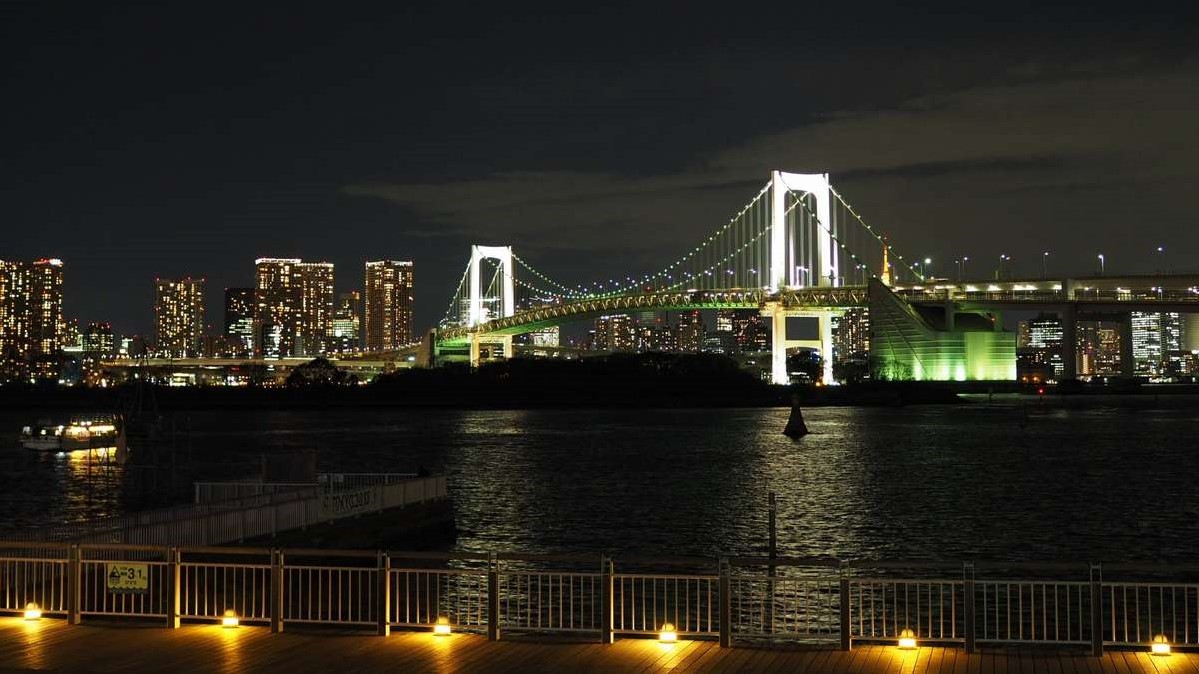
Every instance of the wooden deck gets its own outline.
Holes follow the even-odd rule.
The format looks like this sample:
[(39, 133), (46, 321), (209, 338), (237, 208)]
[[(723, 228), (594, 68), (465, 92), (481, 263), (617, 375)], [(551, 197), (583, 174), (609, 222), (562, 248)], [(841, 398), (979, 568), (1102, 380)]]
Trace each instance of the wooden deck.
[(1115, 652), (1098, 659), (1075, 653), (1025, 651), (991, 652), (969, 656), (954, 648), (923, 648), (905, 653), (891, 647), (861, 647), (851, 651), (741, 647), (721, 650), (714, 642), (682, 642), (668, 646), (649, 640), (623, 639), (612, 645), (518, 641), (489, 642), (474, 635), (433, 636), (425, 633), (397, 633), (387, 638), (366, 635), (294, 630), (277, 636), (258, 626), (227, 630), (214, 626), (185, 626), (178, 630), (150, 627), (81, 625), (73, 627), (58, 619), (33, 622), (7, 617), (0, 619), (0, 671), (129, 672), (327, 672), (344, 673), (370, 671), (421, 672), (646, 672), (666, 670), (693, 672), (934, 673), (1121, 674), (1199, 673), (1199, 654), (1176, 654), (1162, 658), (1131, 652)]

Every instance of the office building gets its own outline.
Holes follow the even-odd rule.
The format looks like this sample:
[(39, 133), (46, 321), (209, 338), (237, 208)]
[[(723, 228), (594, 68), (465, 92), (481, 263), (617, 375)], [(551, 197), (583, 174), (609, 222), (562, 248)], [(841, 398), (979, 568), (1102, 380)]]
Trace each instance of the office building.
[(204, 328), (204, 279), (187, 278), (179, 280), (155, 278), (155, 318), (156, 334), (155, 355), (164, 358), (194, 358), (203, 356)]
[(360, 328), (361, 294), (357, 291), (339, 294), (336, 307), (333, 314), (332, 325), (331, 352), (341, 354), (353, 353), (360, 350)]
[(364, 291), (365, 307), (365, 345), (368, 352), (388, 351), (400, 348), (414, 342), (413, 322), (413, 296), (414, 266), (412, 261), (379, 260), (366, 262)]
[(254, 353), (255, 315), (255, 288), (226, 288), (224, 296), (224, 346), (216, 350), (232, 357), (248, 357)]

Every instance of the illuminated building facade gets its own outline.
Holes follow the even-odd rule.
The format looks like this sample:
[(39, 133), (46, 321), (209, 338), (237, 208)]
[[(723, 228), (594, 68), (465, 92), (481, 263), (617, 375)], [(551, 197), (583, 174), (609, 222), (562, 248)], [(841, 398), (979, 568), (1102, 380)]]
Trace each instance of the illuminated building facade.
[(592, 345), (593, 350), (614, 351), (633, 351), (636, 347), (635, 331), (632, 317), (627, 314), (616, 314), (598, 317), (595, 321)]
[(256, 357), (273, 358), (318, 356), (326, 352), (331, 338), (334, 297), (334, 264), (326, 262), (304, 262), (299, 259), (261, 258), (256, 261), (254, 352)]
[(845, 362), (854, 358), (862, 358), (869, 350), (869, 332), (870, 326), (868, 308), (852, 308), (846, 310), (843, 314), (834, 317), (832, 325), (833, 349), (833, 357), (835, 362)]
[(1144, 376), (1157, 377), (1161, 375), (1164, 352), (1162, 338), (1163, 334), (1161, 318), (1162, 314), (1154, 312), (1131, 312), (1131, 320), (1132, 350), (1135, 374)]
[(413, 343), (413, 304), (414, 265), (412, 261), (379, 260), (366, 262), (364, 291), (365, 299), (365, 322), (366, 351), (371, 352), (394, 350)]
[(550, 326), (530, 333), (530, 343), (534, 346), (549, 346), (556, 347), (560, 345), (560, 328), (557, 326)]
[(331, 349), (333, 353), (345, 354), (357, 352), (360, 348), (360, 324), (361, 294), (357, 291), (339, 294), (336, 307), (333, 314), (332, 327)]
[(698, 352), (702, 349), (706, 333), (706, 328), (701, 311), (697, 310), (685, 311), (680, 314), (676, 333), (678, 351), (692, 353)]
[(916, 380), (951, 381), (986, 380), (1016, 380), (1016, 339), (1014, 333), (1003, 331), (999, 322), (992, 316), (974, 312), (955, 314), (952, 325), (948, 325), (943, 311), (928, 310), (908, 304), (880, 282), (871, 280), (869, 303), (870, 321), (870, 355), (871, 377), (880, 380)]
[(156, 339), (155, 352), (161, 358), (193, 358), (203, 356), (204, 330), (204, 279), (185, 278), (180, 280), (155, 279), (155, 313)]
[(92, 322), (83, 329), (81, 337), (81, 344), (83, 352), (99, 359), (112, 359), (116, 354), (115, 336), (110, 323)]
[(249, 357), (254, 351), (255, 317), (255, 288), (226, 288), (224, 296), (224, 334), (226, 338), (224, 350), (230, 357)]
[(65, 345), (66, 326), (63, 316), (63, 262), (58, 259), (40, 259), (31, 263), (0, 261), (0, 380), (57, 379), (62, 349)]

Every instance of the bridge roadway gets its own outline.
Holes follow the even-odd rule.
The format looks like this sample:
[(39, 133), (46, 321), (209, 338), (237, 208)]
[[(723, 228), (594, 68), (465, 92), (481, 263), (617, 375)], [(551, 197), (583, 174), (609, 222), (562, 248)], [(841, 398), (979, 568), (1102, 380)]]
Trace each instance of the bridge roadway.
[[(1199, 275), (1110, 276), (1040, 280), (969, 281), (953, 282), (943, 280), (917, 286), (899, 286), (892, 288), (907, 300), (920, 303), (953, 301), (963, 310), (1005, 308), (1054, 311), (1073, 303), (1091, 313), (1125, 313), (1131, 311), (1199, 312)], [(526, 309), (473, 327), (462, 326), (438, 330), (436, 340), (440, 346), (468, 344), (471, 334), (514, 335), (568, 322), (613, 313), (644, 311), (673, 311), (699, 309), (758, 309), (777, 301), (783, 310), (839, 309), (867, 306), (869, 285), (836, 287), (785, 288), (773, 293), (768, 289), (737, 288), (713, 290), (687, 290), (650, 292), (575, 300)]]
[(822, 674), (960, 674), (1020, 672), (1024, 673), (1129, 674), (1199, 673), (1199, 655), (1176, 653), (1162, 658), (1131, 651), (1110, 651), (1101, 657), (1087, 657), (1079, 651), (997, 651), (969, 654), (952, 647), (924, 647), (904, 652), (890, 646), (861, 646), (849, 652), (822, 648), (744, 647), (721, 648), (711, 641), (683, 641), (669, 646), (647, 639), (624, 639), (613, 644), (513, 641), (490, 642), (481, 636), (458, 634), (440, 638), (427, 633), (397, 633), (385, 638), (317, 629), (273, 634), (265, 627), (222, 628), (214, 625), (186, 625), (179, 629), (113, 627), (97, 623), (72, 626), (61, 620), (24, 621), (16, 616), (0, 618), (0, 671), (141, 672), (367, 672), (599, 672), (808, 672)]

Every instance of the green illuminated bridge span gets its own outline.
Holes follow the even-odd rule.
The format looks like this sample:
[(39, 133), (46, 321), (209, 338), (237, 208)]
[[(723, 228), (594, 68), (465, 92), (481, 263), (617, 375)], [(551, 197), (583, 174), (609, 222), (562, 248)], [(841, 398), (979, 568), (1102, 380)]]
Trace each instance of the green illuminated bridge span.
[[(1199, 307), (1199, 278), (1168, 276), (1058, 280), (951, 283), (926, 277), (926, 265), (904, 257), (880, 231), (868, 224), (834, 187), (825, 173), (801, 174), (775, 171), (743, 208), (713, 230), (706, 224), (697, 244), (653, 272), (624, 274), (584, 283), (565, 282), (546, 274), (515, 254), (511, 246), (475, 245), (438, 329), (422, 345), (411, 350), (416, 362), (435, 364), (439, 355), (457, 358), (468, 355), (472, 364), (511, 353), (511, 336), (608, 314), (705, 309), (758, 309), (771, 327), (771, 379), (778, 384), (788, 383), (787, 351), (796, 348), (815, 348), (823, 355), (823, 381), (832, 382), (833, 317), (849, 308), (866, 307), (871, 311), (871, 356), (896, 364), (887, 376), (917, 379), (1015, 379), (1014, 335), (1004, 331), (996, 313), (1008, 306), (1061, 312), (1068, 333), (1078, 315), (1127, 315), (1131, 311), (1191, 311)], [(817, 340), (786, 335), (786, 317), (803, 315), (817, 319)]]
[(867, 306), (867, 291), (865, 285), (853, 287), (789, 289), (774, 293), (765, 290), (739, 289), (704, 291), (677, 291), (655, 292), (578, 300), (524, 310), (507, 317), (494, 319), (473, 327), (456, 327), (436, 331), (437, 346), (466, 345), (472, 335), (515, 335), (613, 313), (640, 311), (666, 311), (732, 309), (762, 309), (769, 302), (776, 302), (786, 309), (831, 309)]

